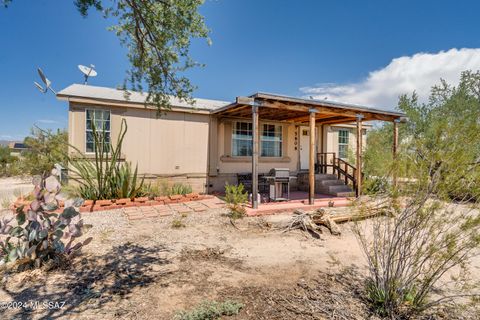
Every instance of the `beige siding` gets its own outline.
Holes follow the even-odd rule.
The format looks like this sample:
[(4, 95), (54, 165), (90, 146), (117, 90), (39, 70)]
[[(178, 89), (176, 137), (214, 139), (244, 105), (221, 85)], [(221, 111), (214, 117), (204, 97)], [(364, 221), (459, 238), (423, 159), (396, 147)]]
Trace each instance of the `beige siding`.
[[(126, 119), (128, 130), (123, 143), (122, 153), (125, 159), (134, 165), (138, 163), (138, 169), (140, 173), (148, 178), (165, 177), (172, 181), (178, 181), (191, 184), (196, 191), (204, 192), (207, 177), (209, 120), (209, 115), (177, 112), (169, 112), (157, 119), (155, 110), (119, 107), (100, 107), (99, 109), (111, 111), (111, 129), (112, 143), (115, 143), (119, 132), (122, 119)], [(69, 115), (69, 141), (84, 153), (85, 150), (85, 110), (97, 107), (81, 105), (71, 105)]]
[[(341, 129), (345, 130), (349, 130), (349, 149), (354, 155), (356, 152), (356, 127), (353, 125), (332, 125), (330, 126), (325, 126), (324, 131), (324, 142), (326, 147), (324, 152), (335, 152), (338, 156), (338, 131)], [(367, 126), (367, 128), (364, 128), (362, 137), (363, 149), (366, 145), (366, 130), (371, 126)]]
[[(139, 172), (150, 179), (164, 178), (172, 182), (188, 183), (198, 192), (224, 191), (225, 181), (236, 183), (236, 174), (251, 172), (251, 157), (233, 157), (231, 153), (232, 143), (232, 126), (234, 119), (219, 119), (204, 113), (171, 111), (157, 119), (155, 110), (138, 108), (98, 106), (82, 104), (71, 104), (69, 115), (69, 142), (83, 152), (85, 151), (85, 109), (111, 110), (111, 128), (112, 144), (116, 142), (122, 119), (127, 120), (128, 130), (123, 145), (122, 154), (125, 160), (130, 161), (133, 165), (138, 164)], [(299, 169), (300, 141), (298, 125), (279, 122), (282, 127), (282, 158), (271, 158), (259, 157), (259, 173), (265, 173), (275, 167), (287, 167), (294, 175)], [(338, 128), (346, 128), (350, 130), (350, 149), (355, 153), (355, 127), (351, 125), (326, 125), (317, 127), (317, 152), (326, 152), (338, 152)], [(364, 134), (364, 146), (367, 141)], [(206, 190), (207, 182), (210, 186)], [(260, 121), (260, 127), (264, 122)]]

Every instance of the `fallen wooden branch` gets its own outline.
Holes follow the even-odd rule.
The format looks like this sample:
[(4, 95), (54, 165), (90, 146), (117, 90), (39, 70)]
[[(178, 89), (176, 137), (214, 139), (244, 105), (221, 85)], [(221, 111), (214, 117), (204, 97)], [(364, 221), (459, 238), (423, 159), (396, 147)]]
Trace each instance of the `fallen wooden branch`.
[(323, 231), (318, 227), (323, 226), (329, 229), (332, 235), (340, 235), (341, 233), (340, 229), (337, 224), (342, 223), (361, 220), (370, 218), (381, 215), (383, 211), (381, 210), (370, 210), (365, 213), (356, 213), (337, 215), (328, 214), (324, 209), (319, 209), (310, 212), (306, 212), (302, 210), (295, 210), (291, 221), (285, 228), (284, 232), (296, 229), (300, 229), (304, 231), (309, 232), (316, 238), (320, 238), (320, 234)]
[(312, 219), (311, 214), (306, 212), (302, 210), (295, 210), (291, 221), (285, 228), (284, 232), (290, 231), (296, 229), (300, 229), (304, 231), (312, 234), (315, 238), (320, 238), (321, 229), (314, 223)]

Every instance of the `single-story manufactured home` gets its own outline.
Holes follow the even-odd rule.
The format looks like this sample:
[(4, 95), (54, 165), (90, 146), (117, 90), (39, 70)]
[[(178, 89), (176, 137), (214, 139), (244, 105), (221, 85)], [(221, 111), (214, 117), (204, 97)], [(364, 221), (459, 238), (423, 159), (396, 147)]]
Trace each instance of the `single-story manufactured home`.
[(339, 177), (324, 183), (320, 182), (312, 191), (341, 195), (359, 188), (361, 173), (352, 163), (361, 164), (361, 149), (366, 143), (366, 130), (370, 127), (363, 122), (375, 120), (398, 122), (404, 115), (400, 113), (322, 100), (304, 99), (265, 93), (257, 93), (247, 97), (238, 97), (234, 102), (202, 99), (196, 99), (193, 106), (175, 98), (171, 99), (172, 108), (158, 117), (155, 107), (145, 105), (146, 95), (138, 92), (128, 92), (118, 89), (86, 85), (74, 84), (57, 93), (57, 98), (69, 102), (69, 123), (68, 127), (69, 143), (90, 156), (94, 149), (90, 123), (95, 122), (99, 128), (104, 125), (113, 140), (117, 137), (122, 119), (126, 119), (128, 130), (123, 145), (123, 159), (139, 166), (139, 172), (150, 179), (163, 178), (173, 181), (190, 184), (195, 191), (207, 193), (224, 191), (225, 182), (234, 183), (250, 179), (253, 192), (262, 186), (261, 176), (268, 174), (273, 167), (287, 169), (291, 178), (291, 188), (311, 189), (317, 174), (334, 174)]

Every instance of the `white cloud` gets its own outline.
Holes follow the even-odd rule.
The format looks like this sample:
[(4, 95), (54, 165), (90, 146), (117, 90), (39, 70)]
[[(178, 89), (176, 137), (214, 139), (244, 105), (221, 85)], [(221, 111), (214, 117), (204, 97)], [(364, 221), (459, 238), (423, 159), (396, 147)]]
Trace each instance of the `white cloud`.
[(311, 96), (317, 99), (325, 99), (362, 105), (392, 110), (396, 107), (399, 95), (416, 91), (420, 99), (424, 100), (428, 98), (431, 87), (439, 82), (440, 78), (444, 79), (450, 84), (458, 84), (460, 73), (465, 70), (480, 70), (480, 49), (452, 49), (435, 53), (418, 53), (412, 56), (405, 56), (393, 59), (386, 67), (370, 72), (367, 78), (357, 83), (343, 84), (334, 84), (330, 83), (300, 88), (301, 92), (307, 97)]

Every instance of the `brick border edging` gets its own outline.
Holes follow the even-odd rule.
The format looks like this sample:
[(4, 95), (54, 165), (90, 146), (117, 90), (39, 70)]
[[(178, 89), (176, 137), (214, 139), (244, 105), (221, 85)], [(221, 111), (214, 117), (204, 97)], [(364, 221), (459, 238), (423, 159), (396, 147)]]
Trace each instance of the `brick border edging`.
[[(149, 197), (129, 198), (106, 200), (85, 200), (84, 204), (80, 208), (80, 213), (119, 209), (131, 207), (153, 206), (196, 201), (215, 198), (213, 197), (215, 196), (206, 194), (191, 193), (184, 195), (178, 195), (155, 197), (151, 200)], [(32, 201), (20, 199), (17, 199), (10, 208), (15, 213), (17, 208), (23, 205), (24, 207), (24, 211), (28, 211), (29, 208)], [(52, 212), (59, 213), (63, 212), (64, 205), (63, 201), (59, 201), (59, 208)]]

